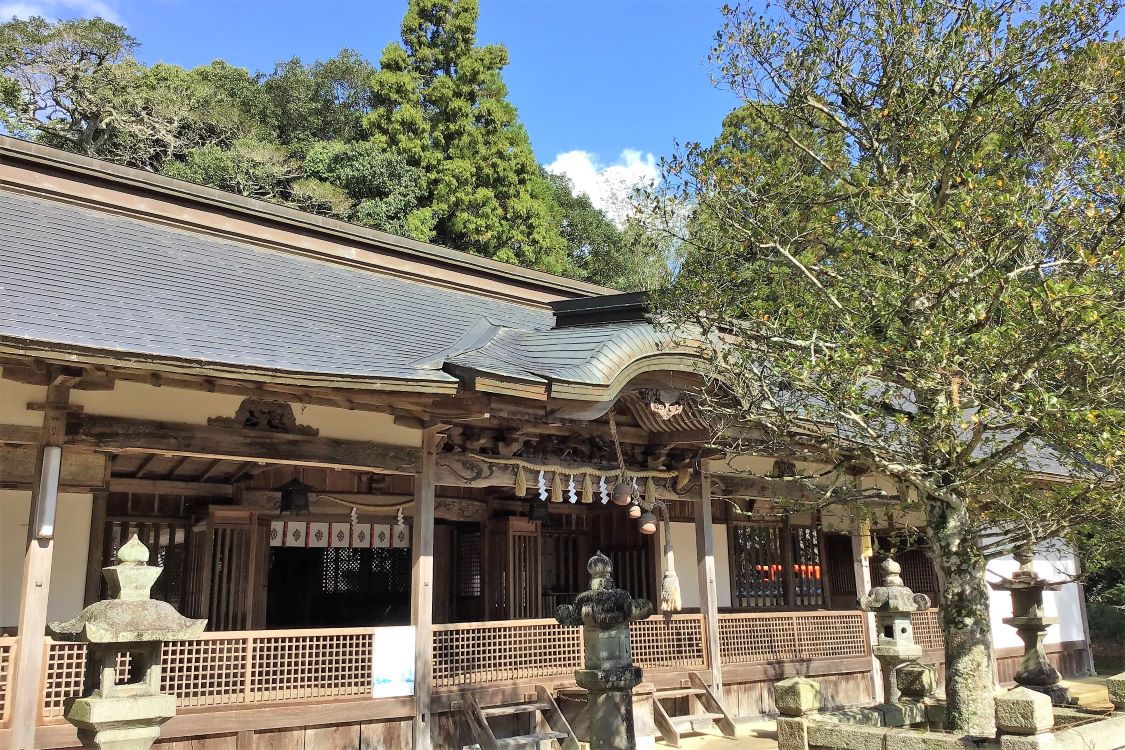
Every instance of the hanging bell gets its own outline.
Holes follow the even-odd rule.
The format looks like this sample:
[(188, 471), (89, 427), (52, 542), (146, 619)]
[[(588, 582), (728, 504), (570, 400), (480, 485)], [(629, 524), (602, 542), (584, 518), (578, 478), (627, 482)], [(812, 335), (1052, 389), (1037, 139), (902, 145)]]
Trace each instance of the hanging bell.
[(640, 517), (640, 533), (647, 535), (651, 535), (655, 533), (657, 529), (657, 517), (650, 511), (644, 511)]
[(641, 518), (643, 510), (639, 504), (632, 504), (629, 508), (628, 513), (629, 517), (634, 519)]
[(631, 504), (633, 497), (633, 488), (630, 483), (623, 481), (617, 484), (614, 488), (612, 498), (614, 503), (620, 506), (625, 506)]

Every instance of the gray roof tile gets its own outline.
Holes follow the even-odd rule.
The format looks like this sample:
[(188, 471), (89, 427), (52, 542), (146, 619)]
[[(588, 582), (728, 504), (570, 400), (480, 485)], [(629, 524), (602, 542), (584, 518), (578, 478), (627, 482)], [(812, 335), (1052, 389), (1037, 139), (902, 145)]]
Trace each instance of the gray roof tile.
[(501, 326), (533, 330), (548, 328), (553, 322), (552, 312), (231, 241), (35, 197), (0, 191), (0, 337), (68, 346), (301, 373), (450, 382), (452, 377), (434, 368), (418, 367), (414, 364), (451, 346), (484, 317)]

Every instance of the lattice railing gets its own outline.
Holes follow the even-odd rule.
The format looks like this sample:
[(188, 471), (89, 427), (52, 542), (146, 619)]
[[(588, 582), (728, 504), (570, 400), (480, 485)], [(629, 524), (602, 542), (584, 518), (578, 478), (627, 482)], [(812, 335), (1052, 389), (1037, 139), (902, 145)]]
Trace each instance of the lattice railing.
[(10, 685), (12, 679), (15, 650), (18, 642), (17, 638), (0, 637), (0, 727), (6, 727), (8, 722), (8, 712), (9, 698), (11, 694)]
[(433, 636), (433, 685), (439, 687), (481, 684), (521, 679), (567, 675), (582, 665), (582, 647), (581, 628), (563, 626), (551, 619), (458, 624), (435, 626)]
[[(199, 708), (370, 695), (374, 629), (366, 628), (344, 629), (208, 633), (198, 640), (165, 642), (162, 650), (162, 691), (176, 695), (178, 707)], [(433, 628), (433, 686), (450, 687), (572, 675), (583, 661), (582, 630), (545, 619), (439, 625)], [(750, 663), (858, 656), (868, 653), (862, 612), (803, 612), (732, 614), (719, 616), (720, 650), (724, 663)], [(702, 617), (695, 614), (651, 618), (631, 625), (635, 663), (647, 669), (705, 669)], [(46, 723), (61, 722), (65, 699), (81, 694), (86, 653), (85, 645), (47, 640), (42, 709)], [(0, 639), (0, 718), (6, 709), (12, 658), (17, 639)], [(941, 630), (935, 611), (916, 614), (915, 637), (924, 645)], [(122, 655), (117, 668), (127, 672), (127, 658)]]
[(749, 613), (723, 614), (719, 616), (720, 655), (723, 663), (755, 663), (863, 656), (869, 653), (862, 612), (801, 612), (797, 613)]
[(939, 609), (928, 609), (922, 611), (911, 613), (911, 619), (914, 641), (927, 650), (944, 650), (944, 644), (943, 627)]
[(703, 623), (700, 615), (675, 615), (670, 618), (658, 615), (645, 620), (632, 623), (630, 627), (634, 663), (646, 669), (656, 669), (677, 667), (704, 668), (706, 664), (703, 645)]
[[(371, 683), (373, 630), (369, 628), (211, 633), (197, 640), (165, 642), (162, 649), (162, 691), (175, 695), (179, 707), (201, 707), (370, 695)], [(81, 694), (86, 653), (85, 644), (48, 641), (42, 708), (45, 722), (61, 721), (65, 699)], [(117, 669), (127, 672), (127, 656), (120, 656)]]

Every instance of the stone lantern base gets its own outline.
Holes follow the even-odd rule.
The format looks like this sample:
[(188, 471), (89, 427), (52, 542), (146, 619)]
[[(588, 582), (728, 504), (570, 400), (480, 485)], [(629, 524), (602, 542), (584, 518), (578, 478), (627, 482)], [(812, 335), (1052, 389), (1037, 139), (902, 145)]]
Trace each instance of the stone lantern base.
[(175, 715), (176, 701), (174, 696), (166, 694), (105, 697), (96, 696), (73, 699), (66, 712), (66, 719), (78, 728), (78, 736), (84, 747), (92, 747), (101, 750), (148, 750), (160, 735), (160, 725)]

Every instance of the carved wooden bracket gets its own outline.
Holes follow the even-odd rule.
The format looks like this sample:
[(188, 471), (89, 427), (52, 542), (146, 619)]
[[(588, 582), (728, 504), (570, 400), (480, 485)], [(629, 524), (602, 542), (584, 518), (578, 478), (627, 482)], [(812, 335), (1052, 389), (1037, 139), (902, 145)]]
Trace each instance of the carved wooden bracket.
[(206, 421), (210, 427), (235, 428), (268, 432), (278, 432), (287, 434), (315, 436), (319, 435), (319, 429), (310, 426), (298, 424), (291, 405), (283, 401), (266, 400), (255, 398), (245, 398), (239, 406), (234, 417), (211, 417)]

